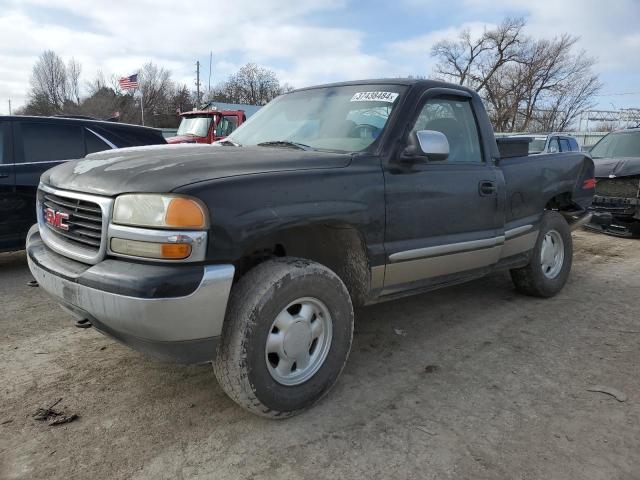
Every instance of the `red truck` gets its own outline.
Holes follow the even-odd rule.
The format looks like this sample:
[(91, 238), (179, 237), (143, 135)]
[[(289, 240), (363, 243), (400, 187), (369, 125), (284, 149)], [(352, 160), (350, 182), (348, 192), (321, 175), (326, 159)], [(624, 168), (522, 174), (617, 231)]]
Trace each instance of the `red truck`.
[(246, 120), (247, 116), (244, 110), (195, 110), (193, 111), (185, 112), (181, 114), (182, 119), (176, 136), (167, 138), (167, 143), (171, 144), (184, 143), (211, 143), (224, 138), (231, 133)]

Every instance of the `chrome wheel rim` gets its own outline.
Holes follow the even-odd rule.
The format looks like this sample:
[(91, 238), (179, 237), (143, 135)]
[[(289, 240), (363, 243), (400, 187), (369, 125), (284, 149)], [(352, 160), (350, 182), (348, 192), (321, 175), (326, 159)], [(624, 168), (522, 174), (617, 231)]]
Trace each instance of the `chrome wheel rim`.
[(329, 310), (325, 304), (317, 298), (309, 297), (302, 297), (288, 304), (276, 317), (269, 330), (265, 350), (265, 358), (268, 370), (274, 380), (283, 385), (290, 386), (298, 385), (310, 379), (318, 371), (325, 361), (330, 348), (332, 336), (332, 320)]
[(562, 268), (564, 260), (564, 243), (560, 234), (554, 230), (549, 230), (543, 238), (541, 246), (541, 266), (543, 274), (550, 279), (556, 278), (559, 274)]

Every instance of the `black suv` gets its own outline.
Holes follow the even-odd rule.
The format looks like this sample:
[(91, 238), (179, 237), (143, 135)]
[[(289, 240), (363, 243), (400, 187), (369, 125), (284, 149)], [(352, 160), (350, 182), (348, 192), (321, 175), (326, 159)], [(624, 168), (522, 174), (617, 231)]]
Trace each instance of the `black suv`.
[(66, 160), (81, 158), (90, 153), (117, 148), (167, 143), (159, 130), (140, 126), (80, 118), (12, 116), (0, 116), (0, 252), (23, 249), (28, 228), (36, 222), (35, 198), (40, 176), (46, 170)]

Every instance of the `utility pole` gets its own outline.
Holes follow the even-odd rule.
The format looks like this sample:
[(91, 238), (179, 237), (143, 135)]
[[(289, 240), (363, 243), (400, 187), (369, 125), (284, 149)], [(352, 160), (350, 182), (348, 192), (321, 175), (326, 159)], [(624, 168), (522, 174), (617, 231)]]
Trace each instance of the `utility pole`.
[(212, 64), (212, 52), (211, 50), (210, 55), (209, 69), (208, 86), (208, 94), (212, 93), (211, 92), (211, 82)]
[(140, 90), (140, 96), (141, 114), (141, 122), (143, 126), (145, 125), (144, 116), (144, 107), (143, 105), (144, 101), (143, 92), (144, 91)]
[(8, 99), (8, 105), (9, 111), (9, 115), (12, 115), (11, 100), (12, 99)]
[(200, 109), (200, 63), (198, 60), (196, 63), (196, 80), (197, 98), (196, 107)]

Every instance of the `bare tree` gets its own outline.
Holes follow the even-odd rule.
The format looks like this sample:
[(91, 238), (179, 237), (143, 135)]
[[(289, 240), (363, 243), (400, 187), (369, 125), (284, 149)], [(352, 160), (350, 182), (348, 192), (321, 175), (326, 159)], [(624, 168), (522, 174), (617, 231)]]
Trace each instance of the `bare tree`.
[(287, 84), (281, 85), (275, 73), (270, 70), (252, 63), (248, 63), (241, 68), (238, 72), (230, 76), (228, 80), (215, 88), (208, 100), (221, 101), (235, 103), (241, 103), (255, 105), (264, 105), (282, 93), (292, 90), (291, 86)]
[(472, 38), (471, 32), (467, 29), (462, 31), (457, 41), (444, 40), (437, 43), (432, 47), (432, 55), (440, 59), (434, 71), (440, 78), (473, 88), (477, 91), (482, 91), (499, 69), (510, 62), (518, 61), (522, 45), (525, 40), (523, 33), (525, 22), (524, 18), (515, 18), (507, 17), (497, 28), (490, 30), (486, 30), (477, 38)]
[(138, 78), (139, 84), (139, 89), (142, 95), (143, 106), (146, 113), (150, 115), (164, 113), (165, 114), (174, 90), (174, 84), (172, 80), (170, 71), (151, 62), (148, 62), (140, 69)]
[(95, 76), (93, 80), (88, 81), (86, 84), (86, 89), (90, 97), (103, 88), (107, 87), (107, 82), (105, 78), (104, 74), (102, 70), (98, 69)]
[(176, 87), (174, 91), (172, 97), (172, 107), (176, 113), (181, 113), (193, 109), (196, 105), (196, 100), (186, 85), (181, 85)]
[(593, 96), (602, 88), (599, 79), (592, 71), (595, 60), (582, 52), (572, 53), (578, 38), (566, 35), (550, 40), (533, 40), (522, 33), (525, 24), (523, 20), (507, 18), (498, 28), (484, 32), (480, 37), (473, 39), (468, 31), (463, 31), (457, 42), (443, 41), (435, 45), (431, 53), (440, 59), (435, 71), (436, 75), (473, 88), (480, 93), (486, 104), (495, 129), (502, 132), (521, 131), (546, 131), (567, 129), (583, 109), (590, 107)]
[(81, 64), (72, 57), (69, 61), (66, 68), (67, 86), (67, 94), (71, 100), (75, 101), (76, 105), (80, 105), (80, 77), (82, 69)]
[(31, 87), (29, 94), (30, 100), (34, 107), (38, 109), (40, 114), (49, 114), (61, 112), (64, 106), (64, 103), (67, 98), (67, 72), (63, 61), (53, 50), (46, 50), (39, 58), (32, 70)]
[[(144, 108), (145, 124), (158, 127), (176, 127), (180, 120), (178, 113), (195, 108), (195, 96), (186, 85), (176, 85), (169, 70), (150, 62), (140, 67), (138, 80), (140, 96), (120, 88), (117, 75), (111, 75), (108, 79), (99, 69), (93, 79), (86, 83), (84, 89), (88, 93), (83, 99), (80, 85), (81, 65), (73, 58), (65, 65), (61, 58), (52, 51), (46, 51), (40, 58), (33, 69), (29, 103), (24, 108), (25, 113), (38, 115), (65, 114), (81, 114), (103, 119), (114, 118), (124, 122), (141, 123), (141, 107)], [(247, 64), (216, 89), (215, 93), (209, 100), (262, 105), (281, 93), (292, 90), (288, 84), (281, 85), (274, 72), (253, 64)]]
[(141, 123), (141, 110), (140, 101), (144, 101), (145, 124), (158, 127), (175, 127), (179, 124), (178, 110), (183, 111), (193, 108), (192, 96), (186, 85), (175, 86), (169, 71), (152, 63), (147, 63), (139, 71), (139, 90), (143, 93), (140, 97), (129, 91), (124, 91), (120, 88), (117, 75), (113, 75), (107, 79), (99, 69), (94, 79), (87, 84), (89, 96), (83, 100), (81, 110), (83, 114), (100, 118), (115, 118), (128, 123)]
[[(592, 69), (596, 60), (586, 55), (584, 51), (572, 55), (572, 49), (576, 42), (576, 38), (565, 35), (547, 43), (547, 48), (541, 49), (547, 52), (547, 57), (542, 63), (539, 75), (533, 75), (532, 92), (526, 106), (523, 129), (529, 129), (531, 122), (538, 123), (537, 128), (544, 131), (567, 129), (581, 111), (593, 107), (593, 98), (601, 88), (602, 84)], [(541, 110), (542, 114), (536, 115), (535, 109)]]
[[(103, 85), (96, 90), (92, 90), (89, 96), (84, 99), (80, 108), (80, 112), (85, 115), (97, 118), (104, 119), (118, 117), (123, 118), (129, 111), (133, 112), (137, 111), (133, 100), (130, 96), (120, 95), (107, 86)], [(126, 121), (136, 121), (138, 116), (132, 115), (126, 116)]]

